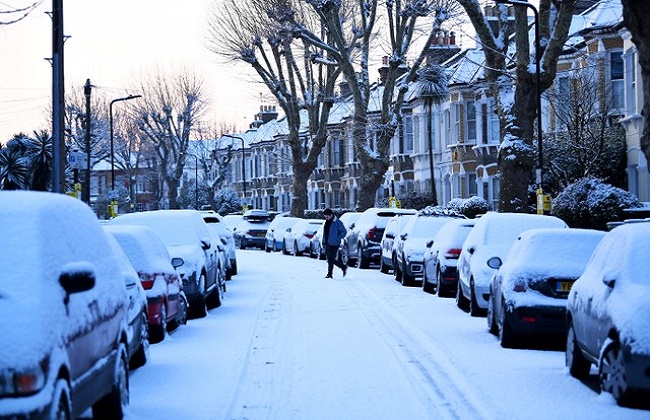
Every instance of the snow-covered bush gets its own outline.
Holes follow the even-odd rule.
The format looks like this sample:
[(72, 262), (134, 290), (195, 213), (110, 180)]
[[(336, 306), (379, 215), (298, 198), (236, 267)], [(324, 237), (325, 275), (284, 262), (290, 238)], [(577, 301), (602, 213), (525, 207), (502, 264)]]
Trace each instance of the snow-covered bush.
[(225, 215), (230, 213), (235, 212), (241, 211), (242, 207), (242, 203), (237, 194), (234, 190), (230, 189), (221, 189), (214, 194), (214, 203), (212, 207), (214, 211), (222, 215)]
[(464, 215), (468, 218), (476, 218), (478, 215), (486, 213), (490, 208), (488, 202), (484, 199), (478, 196), (474, 196), (466, 199), (459, 198), (455, 198), (449, 201), (446, 207), (451, 211)]
[(642, 205), (636, 196), (624, 190), (605, 183), (595, 177), (586, 177), (570, 185), (565, 189), (554, 199), (551, 213), (565, 221), (570, 227), (579, 228), (587, 228), (603, 230), (607, 229), (606, 222), (623, 220), (625, 209), (642, 207)]

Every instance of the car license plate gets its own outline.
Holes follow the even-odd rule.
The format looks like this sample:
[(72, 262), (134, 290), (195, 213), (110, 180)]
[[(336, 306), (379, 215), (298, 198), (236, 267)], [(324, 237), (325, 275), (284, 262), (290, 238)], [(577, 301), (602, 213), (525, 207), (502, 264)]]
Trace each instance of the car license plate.
[(573, 284), (573, 282), (562, 281), (557, 283), (557, 289), (555, 290), (562, 292), (568, 292), (570, 291)]

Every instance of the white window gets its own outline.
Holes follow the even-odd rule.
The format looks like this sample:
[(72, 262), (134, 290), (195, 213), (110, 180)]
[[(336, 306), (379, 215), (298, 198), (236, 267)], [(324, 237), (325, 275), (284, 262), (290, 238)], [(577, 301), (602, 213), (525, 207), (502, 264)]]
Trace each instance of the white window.
[(413, 153), (413, 118), (411, 113), (406, 113), (403, 117), (403, 153)]
[(636, 63), (637, 57), (636, 52), (629, 52), (624, 56), (625, 66), (625, 92), (626, 114), (633, 114), (638, 113), (636, 101), (637, 88), (636, 77)]
[(465, 109), (466, 125), (466, 136), (465, 140), (470, 143), (476, 143), (477, 138), (476, 117), (476, 112), (475, 105), (474, 101), (467, 101)]
[(624, 109), (624, 65), (621, 51), (610, 53), (610, 73), (612, 97), (611, 100), (611, 108), (614, 110), (620, 110)]

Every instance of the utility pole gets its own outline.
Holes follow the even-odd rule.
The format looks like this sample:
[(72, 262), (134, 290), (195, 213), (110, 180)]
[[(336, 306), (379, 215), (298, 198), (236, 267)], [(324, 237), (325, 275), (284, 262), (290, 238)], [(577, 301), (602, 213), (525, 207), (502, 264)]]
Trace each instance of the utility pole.
[(84, 187), (83, 200), (88, 204), (90, 204), (90, 185), (91, 175), (90, 171), (91, 165), (91, 135), (90, 137), (91, 129), (91, 108), (90, 99), (92, 86), (89, 79), (87, 79), (84, 88), (84, 93), (86, 101), (85, 126), (85, 149), (87, 162), (86, 163), (86, 182)]
[(53, 192), (61, 193), (65, 193), (65, 168), (66, 154), (65, 145), (64, 114), (65, 110), (64, 101), (64, 40), (63, 17), (63, 0), (53, 0), (52, 19), (53, 26), (52, 53), (52, 65), (53, 69), (52, 82), (52, 97), (53, 119), (52, 133), (53, 137)]

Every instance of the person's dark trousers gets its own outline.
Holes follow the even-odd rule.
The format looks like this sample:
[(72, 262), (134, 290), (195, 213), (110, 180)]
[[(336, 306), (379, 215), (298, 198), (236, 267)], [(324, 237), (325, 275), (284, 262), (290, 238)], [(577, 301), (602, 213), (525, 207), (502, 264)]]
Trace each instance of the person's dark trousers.
[(327, 275), (331, 277), (332, 275), (333, 266), (335, 265), (343, 270), (344, 274), (347, 267), (338, 260), (337, 257), (338, 246), (333, 246), (328, 244), (326, 247), (326, 257), (328, 265), (328, 270)]

